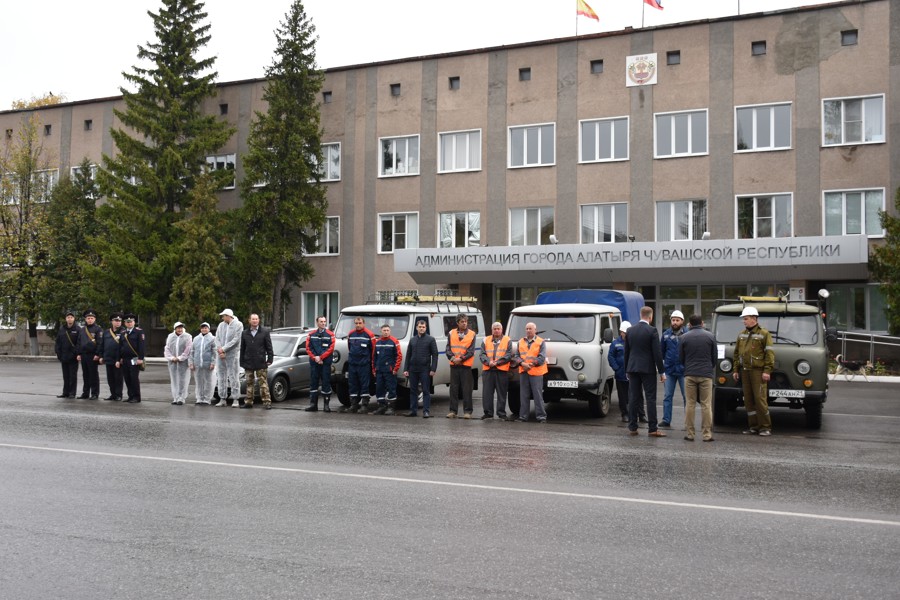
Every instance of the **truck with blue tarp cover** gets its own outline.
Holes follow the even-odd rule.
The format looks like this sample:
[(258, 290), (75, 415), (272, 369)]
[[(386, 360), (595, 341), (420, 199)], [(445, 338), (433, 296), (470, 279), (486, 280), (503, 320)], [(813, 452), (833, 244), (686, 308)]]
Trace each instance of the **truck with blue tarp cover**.
[(644, 305), (644, 298), (639, 292), (604, 289), (572, 289), (568, 290), (548, 291), (539, 294), (535, 303), (541, 304), (581, 303), (613, 306), (619, 309), (623, 320), (635, 323), (640, 320), (640, 310)]

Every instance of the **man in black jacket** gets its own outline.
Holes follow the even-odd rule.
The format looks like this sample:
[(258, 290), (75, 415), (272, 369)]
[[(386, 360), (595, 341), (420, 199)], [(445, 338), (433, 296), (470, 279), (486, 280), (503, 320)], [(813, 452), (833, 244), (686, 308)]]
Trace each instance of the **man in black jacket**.
[(659, 381), (664, 382), (666, 377), (660, 347), (660, 341), (656, 329), (650, 324), (654, 313), (651, 307), (643, 306), (640, 312), (641, 321), (629, 328), (625, 341), (624, 359), (626, 372), (629, 380), (629, 422), (628, 427), (630, 435), (637, 435), (639, 409), (642, 402), (646, 401), (646, 412), (648, 419), (649, 437), (667, 437), (664, 433), (658, 430), (657, 412), (656, 408), (657, 384), (656, 377), (659, 372)]
[(61, 364), (63, 375), (63, 391), (57, 398), (75, 398), (77, 391), (78, 353), (78, 338), (80, 334), (80, 328), (75, 322), (75, 316), (73, 310), (65, 313), (65, 324), (60, 327), (55, 342), (55, 350), (57, 357)]
[(122, 324), (122, 313), (116, 313), (111, 316), (111, 325), (108, 329), (101, 332), (98, 348), (99, 364), (105, 365), (110, 394), (105, 400), (114, 401), (121, 401), (123, 393), (123, 371), (115, 366), (119, 355), (120, 334), (125, 330)]
[(431, 396), (430, 391), (431, 381), (437, 368), (438, 352), (435, 338), (427, 333), (427, 324), (424, 319), (418, 321), (416, 327), (417, 334), (411, 338), (407, 348), (404, 376), (408, 378), (410, 410), (403, 416), (412, 417), (417, 416), (418, 397), (418, 388), (421, 383), (423, 398), (423, 418), (430, 418), (430, 408)]
[(249, 327), (243, 331), (240, 346), (240, 365), (244, 368), (247, 383), (246, 398), (240, 409), (252, 409), (255, 393), (255, 381), (259, 384), (261, 398), (265, 409), (271, 409), (271, 401), (267, 379), (267, 370), (274, 360), (273, 349), (269, 331), (260, 325), (260, 318), (258, 314), (251, 314), (249, 318)]
[(78, 341), (78, 355), (77, 360), (80, 362), (83, 376), (83, 391), (80, 399), (98, 400), (99, 396), (100, 381), (99, 376), (99, 357), (98, 353), (99, 343), (102, 336), (102, 329), (96, 322), (96, 313), (92, 310), (86, 310), (83, 314), (85, 325), (80, 329)]

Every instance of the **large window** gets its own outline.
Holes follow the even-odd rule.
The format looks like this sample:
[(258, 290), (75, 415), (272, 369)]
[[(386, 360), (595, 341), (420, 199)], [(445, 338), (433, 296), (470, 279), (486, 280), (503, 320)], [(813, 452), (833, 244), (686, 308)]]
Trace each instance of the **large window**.
[(454, 212), (452, 213), (440, 213), (439, 218), (439, 248), (462, 248), (480, 245), (480, 212)]
[(381, 150), (380, 157), (380, 176), (384, 177), (395, 176), (417, 175), (419, 171), (419, 135), (402, 137), (380, 139)]
[(302, 311), (300, 324), (309, 327), (315, 327), (317, 316), (325, 316), (329, 327), (333, 327), (338, 317), (340, 311), (339, 292), (303, 292), (301, 297)]
[(224, 189), (233, 189), (235, 186), (235, 181), (233, 177), (236, 164), (236, 154), (224, 154), (222, 155), (212, 155), (206, 157), (207, 167), (210, 171), (227, 170), (232, 172), (232, 179), (228, 182), (225, 183)]
[(707, 200), (693, 200), (691, 201), (671, 201), (657, 203), (657, 241), (697, 240), (702, 238), (703, 233), (707, 230)]
[(824, 193), (825, 235), (845, 235), (864, 234), (870, 236), (881, 236), (885, 233), (881, 226), (879, 212), (884, 210), (884, 189), (872, 190), (832, 191)]
[(545, 166), (555, 164), (555, 124), (542, 124), (513, 127), (509, 127), (509, 167), (524, 167)]
[(707, 110), (672, 113), (661, 113), (655, 115), (655, 157), (660, 158), (708, 154), (707, 133)]
[(439, 168), (440, 172), (467, 171), (479, 170), (481, 166), (481, 131), (476, 129), (471, 131), (449, 132), (440, 134), (440, 148)]
[(791, 194), (761, 196), (743, 197), (737, 197), (737, 231), (739, 239), (746, 239), (776, 237), (792, 237), (792, 198)]
[(418, 248), (418, 213), (403, 213), (401, 214), (379, 214), (379, 253), (391, 253), (396, 249)]
[(735, 152), (788, 149), (791, 147), (791, 103), (740, 107), (735, 108)]
[(609, 204), (587, 205), (581, 206), (581, 243), (586, 244), (612, 242), (625, 242), (627, 238), (627, 203), (622, 203)]
[(315, 252), (310, 253), (310, 255), (338, 255), (340, 252), (340, 218), (336, 216), (331, 217), (327, 217), (325, 222), (317, 237), (318, 244)]
[(629, 122), (628, 117), (613, 118), (581, 121), (580, 126), (580, 162), (599, 162), (606, 161), (627, 160), (629, 156), (628, 126)]
[(341, 178), (341, 143), (330, 143), (321, 145), (322, 151), (322, 163), (318, 165), (321, 181), (339, 181)]
[(885, 142), (884, 107), (884, 95), (879, 96), (823, 100), (823, 146), (833, 145), (871, 143)]
[(538, 208), (510, 209), (510, 245), (515, 246), (544, 245), (551, 244), (550, 236), (554, 234), (554, 209), (550, 207), (542, 207)]
[(830, 294), (826, 302), (827, 325), (844, 331), (849, 330), (884, 332), (888, 331), (888, 319), (885, 311), (886, 301), (878, 284), (863, 284), (851, 285), (829, 284), (828, 289)]

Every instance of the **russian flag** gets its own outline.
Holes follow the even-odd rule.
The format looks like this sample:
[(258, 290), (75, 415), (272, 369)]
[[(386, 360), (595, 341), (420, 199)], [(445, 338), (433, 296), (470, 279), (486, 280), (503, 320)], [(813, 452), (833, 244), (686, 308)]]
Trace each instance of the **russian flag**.
[(656, 8), (660, 10), (663, 10), (663, 6), (660, 4), (662, 3), (657, 0), (644, 0), (645, 4), (647, 4), (654, 8)]

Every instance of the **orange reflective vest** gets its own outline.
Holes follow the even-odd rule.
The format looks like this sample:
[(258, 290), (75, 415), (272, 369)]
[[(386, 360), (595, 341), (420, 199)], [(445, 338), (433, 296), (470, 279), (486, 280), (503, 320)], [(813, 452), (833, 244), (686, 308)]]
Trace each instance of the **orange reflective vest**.
[(457, 329), (453, 329), (449, 335), (448, 341), (451, 352), (454, 358), (458, 357), (461, 358), (471, 351), (471, 353), (468, 358), (458, 365), (450, 365), (453, 366), (463, 366), (472, 367), (474, 360), (474, 345), (476, 334), (471, 330), (467, 330), (463, 338), (460, 341)]
[[(493, 341), (493, 336), (486, 337), (484, 340), (485, 351), (491, 360), (496, 360), (503, 357), (507, 354), (510, 342), (510, 338), (504, 335), (496, 346)], [(497, 370), (504, 371), (508, 371), (510, 366), (509, 361), (493, 367)], [(484, 371), (492, 369), (486, 363), (482, 366)]]
[[(542, 344), (544, 340), (536, 335), (529, 348), (529, 346), (525, 338), (520, 339), (518, 345), (518, 351), (519, 357), (521, 362), (529, 361), (534, 362), (539, 357)], [(532, 367), (527, 370), (527, 374), (533, 376), (540, 376), (546, 374), (548, 370), (546, 362)], [(526, 373), (524, 367), (520, 365), (519, 370), (520, 373)]]

